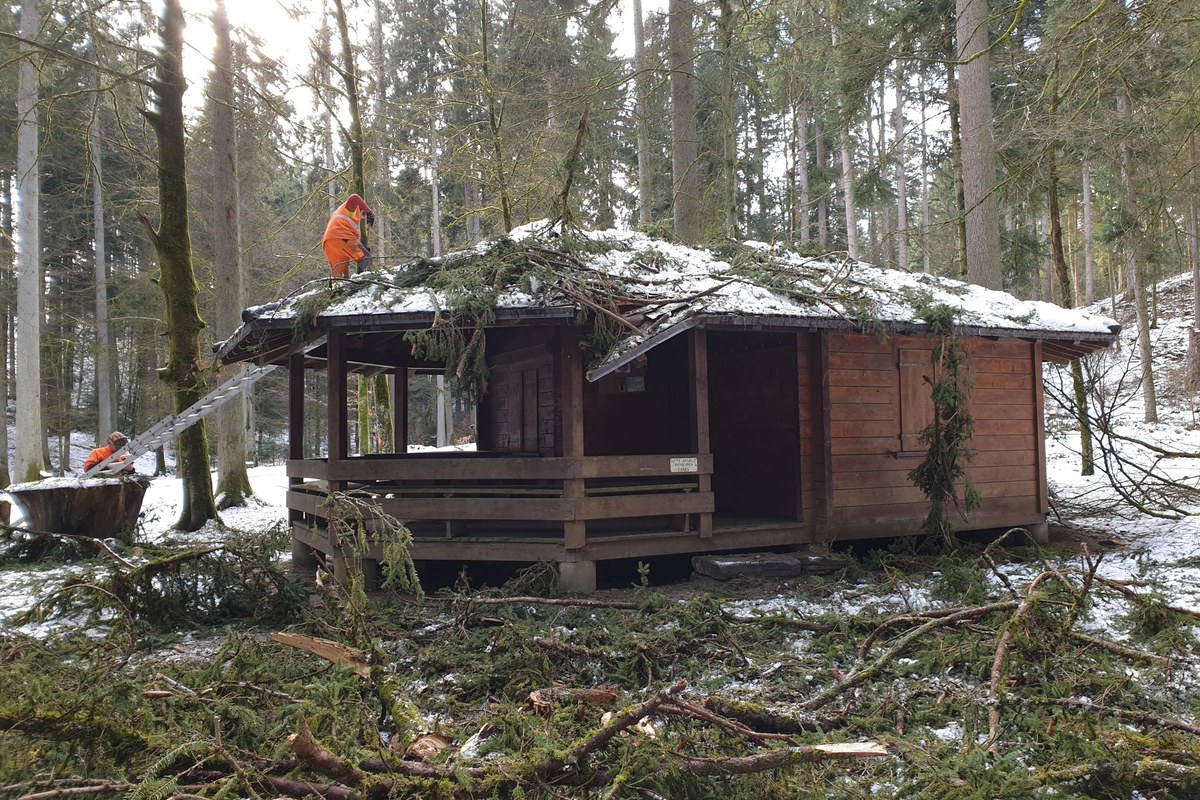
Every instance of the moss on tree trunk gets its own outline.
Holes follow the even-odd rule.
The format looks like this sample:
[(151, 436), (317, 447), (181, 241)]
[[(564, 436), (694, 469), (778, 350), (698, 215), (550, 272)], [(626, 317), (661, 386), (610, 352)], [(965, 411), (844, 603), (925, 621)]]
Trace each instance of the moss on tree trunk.
[[(166, 0), (162, 21), (163, 50), (155, 83), (156, 110), (142, 112), (156, 133), (159, 151), (158, 174), (160, 221), (156, 232), (142, 219), (155, 245), (160, 265), (159, 285), (164, 296), (168, 344), (168, 363), (158, 373), (173, 392), (176, 413), (181, 412), (204, 396), (207, 386), (200, 364), (199, 336), (204, 324), (198, 312), (198, 288), (192, 267), (185, 170), (185, 132), (182, 100), (186, 85), (182, 69), (183, 13), (179, 0)], [(177, 443), (178, 472), (182, 478), (184, 495), (178, 528), (195, 531), (217, 515), (212, 489), (205, 425), (202, 421), (182, 432)]]

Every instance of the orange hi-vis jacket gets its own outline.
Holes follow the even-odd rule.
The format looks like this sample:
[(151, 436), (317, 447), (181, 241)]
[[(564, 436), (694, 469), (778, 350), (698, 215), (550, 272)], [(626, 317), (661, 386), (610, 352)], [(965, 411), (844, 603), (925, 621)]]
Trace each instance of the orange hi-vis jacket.
[(325, 252), (334, 278), (348, 278), (350, 261), (356, 262), (363, 258), (366, 254), (361, 245), (361, 220), (364, 213), (371, 210), (358, 194), (352, 194), (344, 204), (331, 216), (323, 236), (322, 245)]
[[(108, 444), (104, 446), (93, 449), (83, 463), (82, 469), (86, 472), (94, 466), (110, 456), (117, 450)], [(112, 463), (120, 463), (126, 460), (123, 457)]]

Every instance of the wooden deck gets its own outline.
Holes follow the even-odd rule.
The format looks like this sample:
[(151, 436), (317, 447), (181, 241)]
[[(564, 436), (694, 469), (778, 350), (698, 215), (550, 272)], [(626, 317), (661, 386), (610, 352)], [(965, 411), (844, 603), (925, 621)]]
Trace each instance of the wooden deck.
[[(809, 527), (797, 520), (730, 517), (714, 525), (714, 494), (709, 486), (713, 466), (711, 454), (677, 454), (626, 456), (553, 457), (438, 453), (355, 458), (333, 461), (314, 459), (288, 461), (288, 504), (294, 537), (300, 545), (337, 557), (340, 547), (330, 539), (327, 496), (332, 492), (359, 498), (409, 527), (414, 537), (412, 552), (415, 559), (467, 561), (595, 561), (630, 557), (799, 544), (809, 539)], [(381, 559), (382, 547), (372, 546), (362, 558)]]

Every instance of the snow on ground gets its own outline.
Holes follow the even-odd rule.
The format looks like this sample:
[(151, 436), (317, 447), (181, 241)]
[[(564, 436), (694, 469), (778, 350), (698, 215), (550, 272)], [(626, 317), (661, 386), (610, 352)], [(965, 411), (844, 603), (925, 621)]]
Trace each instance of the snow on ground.
[[(1099, 573), (1104, 577), (1145, 582), (1141, 591), (1155, 590), (1170, 604), (1200, 610), (1200, 516), (1162, 519), (1142, 514), (1118, 498), (1101, 472), (1089, 477), (1079, 475), (1078, 436), (1070, 416), (1048, 398), (1046, 455), (1052, 505), (1064, 509), (1090, 508), (1061, 521), (1128, 544), (1106, 553)], [(1159, 284), (1160, 321), (1154, 333), (1156, 384), (1159, 388), (1159, 423), (1143, 423), (1144, 401), (1134, 378), (1139, 368), (1132, 310), (1126, 305), (1096, 304), (1091, 313), (1114, 315), (1124, 324), (1120, 348), (1111, 350), (1099, 360), (1106, 387), (1121, 387), (1114, 411), (1117, 430), (1138, 442), (1151, 442), (1171, 450), (1200, 453), (1200, 429), (1195, 398), (1179, 390), (1189, 329), (1192, 325), (1191, 282), (1186, 276)], [(937, 603), (926, 584), (927, 576), (913, 576), (910, 584), (892, 585), (885, 590), (868, 582), (839, 584), (817, 603), (784, 596), (738, 601), (730, 609), (740, 613), (851, 614), (867, 609), (901, 612), (928, 609)], [(220, 541), (225, 532), (214, 523), (194, 534), (181, 535), (170, 529), (180, 514), (181, 483), (171, 476), (153, 479), (143, 505), (140, 540), (149, 543)], [(256, 497), (245, 507), (226, 510), (221, 514), (225, 526), (244, 531), (267, 530), (286, 521), (286, 477), (283, 465), (255, 467), (249, 471)], [(79, 567), (69, 565), (0, 570), (0, 621), (29, 606), (39, 593)], [(1186, 487), (1200, 488), (1200, 457), (1161, 461), (1158, 468)], [(1112, 636), (1122, 636), (1124, 603), (1100, 604), (1093, 615), (1092, 626)], [(89, 435), (75, 434), (70, 449), (70, 464), (75, 470), (95, 443)], [(1006, 565), (1017, 586), (1041, 569), (1040, 565)], [(1045, 377), (1049, 385), (1070, 385), (1069, 374), (1047, 364)], [(1127, 446), (1126, 454), (1142, 463), (1149, 463), (1152, 453)], [(153, 472), (153, 455), (145, 455), (136, 464), (140, 473)]]

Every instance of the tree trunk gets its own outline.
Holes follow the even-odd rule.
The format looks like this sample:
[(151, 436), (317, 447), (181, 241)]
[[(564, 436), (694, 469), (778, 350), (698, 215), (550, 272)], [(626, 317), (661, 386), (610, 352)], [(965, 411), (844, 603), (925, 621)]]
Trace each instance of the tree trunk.
[(811, 180), (809, 166), (808, 131), (808, 119), (811, 113), (809, 103), (801, 103), (794, 116), (796, 123), (796, 148), (795, 165), (799, 186), (798, 221), (800, 242), (807, 245), (811, 239)]
[(1089, 164), (1085, 159), (1082, 170), (1082, 200), (1083, 208), (1082, 235), (1084, 252), (1085, 272), (1085, 283), (1084, 304), (1089, 305), (1095, 301), (1094, 289), (1095, 265), (1093, 230), (1093, 218), (1091, 196), (1091, 177)]
[[(116, 363), (116, 356), (109, 325), (105, 224), (104, 220), (102, 155), (100, 141), (101, 102), (99, 72), (94, 69), (92, 77), (92, 86), (96, 93), (88, 134), (91, 163), (94, 258), (94, 292), (96, 327), (96, 343), (94, 355), (97, 407), (97, 438), (101, 440), (117, 428), (113, 376)], [(95, 44), (88, 45), (91, 60), (96, 61)]]
[[(17, 228), (20, 245), (17, 261), (18, 276), (15, 380), (16, 384), (16, 428), (15, 479), (19, 482), (40, 480), (43, 461), (44, 432), (42, 419), (41, 362), (42, 277), (39, 220), (40, 184), (39, 149), (39, 132), (37, 114), (38, 86), (31, 45), (23, 43), (18, 47), (23, 56), (18, 67), (17, 114), (17, 192), (20, 211)], [(22, 0), (20, 25), (21, 37), (30, 41), (37, 39), (40, 29), (38, 0)]]
[(698, 143), (696, 127), (695, 78), (693, 72), (693, 25), (694, 7), (691, 0), (668, 0), (668, 67), (670, 71), (672, 160), (672, 201), (674, 217), (674, 236), (681, 244), (694, 245), (699, 241), (701, 233), (699, 215), (700, 208), (698, 192), (699, 184), (697, 171)]
[[(828, 247), (829, 234), (828, 215), (828, 202), (829, 192), (827, 188), (828, 184), (824, 184), (817, 207), (818, 244), (823, 251)], [(824, 174), (828, 168), (829, 161), (822, 121), (818, 115), (814, 120), (814, 132), (815, 154), (817, 165)]]
[[(854, 179), (848, 103), (839, 90), (837, 98), (838, 122), (838, 138), (841, 161), (841, 179), (845, 216), (847, 252), (851, 258), (857, 259), (859, 255), (858, 235), (854, 193)], [(834, 0), (830, 14), (831, 42), (835, 56), (841, 64), (845, 59), (840, 50), (842, 36), (841, 27), (842, 0)]]
[(637, 130), (637, 181), (638, 203), (638, 225), (644, 227), (652, 223), (652, 211), (653, 191), (649, 123), (646, 107), (648, 90), (647, 83), (643, 16), (641, 0), (632, 0), (632, 22), (634, 41), (635, 90), (636, 94), (635, 111)]
[[(350, 118), (347, 130), (349, 138), (348, 144), (351, 158), (351, 190), (366, 199), (365, 178), (364, 151), (363, 147), (364, 137), (358, 90), (357, 73), (343, 0), (333, 0), (335, 8), (335, 16), (342, 48), (342, 62), (340, 71), (346, 90), (346, 100)], [(367, 228), (363, 227), (361, 237), (363, 244), (367, 245)]]
[(908, 195), (906, 173), (906, 149), (905, 144), (906, 128), (904, 96), (905, 74), (902, 66), (897, 64), (895, 78), (894, 142), (892, 155), (895, 169), (897, 216), (896, 238), (897, 250), (897, 266), (904, 271), (908, 271), (908, 222), (907, 209)]
[(1200, 389), (1200, 214), (1197, 207), (1198, 182), (1196, 173), (1200, 166), (1198, 162), (1196, 135), (1193, 131), (1189, 137), (1189, 157), (1188, 231), (1188, 250), (1193, 282), (1193, 326), (1189, 333), (1187, 372), (1187, 385), (1193, 395)]
[[(955, 222), (955, 254), (960, 278), (966, 280), (968, 275), (966, 251), (966, 232), (960, 100), (961, 87), (958, 80), (956, 66), (948, 61), (946, 78), (947, 114), (949, 121), (955, 208), (953, 217)], [(953, 54), (953, 31), (948, 24), (945, 33), (947, 41), (947, 51)]]
[(495, 94), (490, 75), (490, 51), (489, 38), (490, 16), (487, 0), (481, 0), (481, 50), (483, 81), (483, 92), (487, 100), (489, 129), (492, 147), (493, 166), (497, 190), (500, 196), (503, 227), (504, 234), (510, 232), (513, 227), (513, 220), (504, 157), (500, 135), (500, 121)]
[(920, 196), (921, 212), (921, 226), (920, 243), (922, 254), (922, 273), (929, 273), (931, 268), (931, 256), (929, 238), (929, 233), (931, 225), (931, 210), (929, 184), (929, 161), (928, 138), (927, 105), (924, 76), (922, 73), (919, 82), (920, 87), (921, 121), (921, 192)]
[[(162, 21), (163, 50), (158, 61), (158, 79), (155, 83), (156, 110), (142, 112), (155, 132), (159, 149), (158, 184), (161, 220), (157, 231), (151, 230), (148, 221), (143, 220), (156, 249), (160, 266), (160, 287), (164, 296), (168, 346), (168, 364), (158, 372), (173, 392), (177, 414), (204, 397), (206, 386), (199, 364), (199, 336), (204, 324), (199, 315), (197, 301), (199, 291), (193, 271), (187, 200), (183, 96), (186, 86), (182, 61), (184, 17), (179, 0), (166, 0)], [(178, 528), (194, 532), (218, 514), (213, 498), (205, 423), (201, 421), (184, 431), (178, 438), (177, 454), (184, 495)]]
[(8, 399), (10, 390), (8, 377), (11, 363), (9, 352), (9, 327), (11, 323), (12, 310), (11, 299), (15, 291), (11, 279), (13, 263), (12, 238), (12, 174), (7, 170), (0, 170), (0, 412), (0, 457), (0, 487), (6, 487), (12, 482), (9, 460), (9, 442), (7, 418)]
[(394, 452), (394, 445), (393, 427), (394, 421), (391, 406), (391, 393), (387, 374), (379, 373), (374, 378), (374, 400), (377, 414), (380, 421), (380, 443), (379, 452)]
[[(1055, 146), (1051, 143), (1047, 150), (1047, 214), (1049, 219), (1052, 260), (1059, 279), (1059, 303), (1065, 308), (1073, 307), (1073, 290), (1064, 250), (1058, 194), (1057, 168)], [(1080, 431), (1081, 463), (1081, 475), (1094, 475), (1093, 439), (1088, 412), (1088, 401), (1080, 361), (1077, 357), (1071, 363), (1076, 418)]]
[(989, 48), (987, 29), (988, 12), (987, 0), (956, 0), (959, 73), (959, 104), (961, 123), (967, 275), (970, 282), (992, 289), (1002, 289), (998, 217), (994, 192), (996, 185), (995, 146), (992, 129), (993, 122)]
[[(213, 134), (213, 187), (214, 209), (213, 236), (213, 264), (215, 288), (222, 301), (215, 304), (215, 320), (219, 332), (235, 331), (240, 323), (240, 311), (246, 306), (240, 248), (240, 210), (236, 130), (233, 117), (233, 65), (229, 22), (223, 0), (217, 0), (213, 20), (216, 42), (210, 91)], [(218, 475), (217, 492), (220, 509), (243, 505), (252, 491), (246, 468), (245, 410), (242, 402), (229, 402), (218, 411), (217, 457)], [(231, 378), (235, 370), (226, 366), (218, 372), (218, 383)]]
[[(1123, 212), (1130, 229), (1124, 235), (1123, 248), (1128, 276), (1131, 283), (1137, 321), (1139, 354), (1142, 362), (1142, 386), (1144, 409), (1144, 422), (1158, 422), (1156, 395), (1154, 384), (1149, 316), (1141, 268), (1141, 249), (1143, 237), (1133, 173), (1133, 161), (1128, 134), (1119, 139), (1120, 168), (1123, 191)], [(1118, 115), (1122, 121), (1128, 123), (1130, 116), (1131, 101), (1127, 93), (1118, 97)]]
[(387, 263), (391, 248), (390, 221), (382, 206), (385, 188), (390, 184), (391, 176), (388, 142), (386, 104), (387, 77), (391, 72), (391, 66), (388, 61), (388, 51), (384, 48), (383, 21), (386, 3), (377, 0), (372, 31), (376, 64), (374, 110), (374, 131), (372, 159), (374, 166), (374, 195), (378, 208), (373, 232), (375, 240), (373, 254), (377, 264)]
[(738, 239), (737, 166), (737, 137), (733, 73), (733, 42), (736, 11), (730, 0), (718, 0), (719, 14), (717, 22), (718, 48), (721, 57), (720, 78), (720, 90), (721, 133), (723, 189), (721, 206), (722, 232), (727, 238)]

